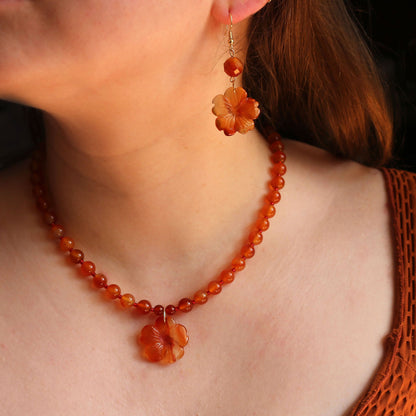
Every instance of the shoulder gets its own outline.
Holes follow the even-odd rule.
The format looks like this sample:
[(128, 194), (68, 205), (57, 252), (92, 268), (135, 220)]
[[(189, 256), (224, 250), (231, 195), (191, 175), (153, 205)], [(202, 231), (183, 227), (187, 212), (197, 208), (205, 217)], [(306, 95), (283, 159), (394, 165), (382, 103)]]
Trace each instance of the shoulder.
[(288, 157), (287, 164), (288, 169), (287, 178), (289, 193), (291, 187), (290, 183), (293, 179), (296, 195), (305, 194), (310, 203), (316, 203), (325, 206), (327, 211), (332, 214), (337, 213), (355, 212), (351, 219), (356, 220), (358, 215), (373, 217), (376, 212), (387, 217), (388, 213), (388, 195), (386, 186), (387, 182), (382, 170), (365, 166), (354, 161), (338, 158), (319, 148), (304, 143), (287, 140), (286, 145)]
[(318, 259), (328, 267), (328, 274), (342, 264), (341, 274), (344, 267), (350, 277), (354, 272), (359, 276), (371, 276), (372, 291), (377, 284), (381, 288), (381, 282), (377, 279), (383, 279), (384, 288), (390, 284), (393, 270), (394, 248), (394, 240), (392, 234), (392, 218), (385, 177), (381, 170), (368, 167), (353, 161), (337, 158), (322, 149), (289, 140), (285, 142), (287, 154), (287, 167), (286, 184), (281, 207), (289, 220), (288, 234), (299, 236), (313, 246), (314, 253), (310, 257), (312, 261)]

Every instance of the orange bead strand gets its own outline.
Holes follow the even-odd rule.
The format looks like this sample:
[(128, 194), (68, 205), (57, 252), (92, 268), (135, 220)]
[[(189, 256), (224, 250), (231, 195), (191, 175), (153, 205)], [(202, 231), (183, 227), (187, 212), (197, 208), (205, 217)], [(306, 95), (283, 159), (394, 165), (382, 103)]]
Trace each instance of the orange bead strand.
[[(185, 313), (192, 311), (194, 305), (204, 305), (211, 296), (219, 294), (222, 290), (223, 286), (232, 283), (235, 279), (236, 273), (245, 269), (247, 260), (255, 256), (255, 246), (260, 244), (263, 240), (263, 234), (270, 226), (269, 219), (275, 215), (276, 211), (275, 205), (280, 202), (281, 198), (280, 190), (284, 187), (285, 183), (283, 176), (286, 172), (284, 146), (278, 133), (273, 132), (268, 135), (269, 146), (272, 153), (271, 160), (273, 164), (270, 171), (272, 176), (268, 185), (269, 190), (265, 197), (263, 206), (259, 211), (259, 215), (247, 239), (241, 248), (239, 254), (235, 255), (229, 266), (220, 273), (217, 279), (210, 282), (205, 289), (198, 290), (192, 298), (184, 298), (179, 301), (177, 306), (170, 304), (165, 307), (161, 305), (152, 306), (148, 300), (143, 299), (137, 302), (132, 294), (127, 293), (123, 294), (120, 287), (116, 284), (108, 284), (107, 277), (101, 273), (96, 273), (96, 265), (91, 261), (84, 261), (84, 255), (83, 251), (74, 247), (74, 240), (66, 235), (63, 226), (58, 223), (54, 212), (51, 208), (46, 196), (45, 176), (42, 168), (44, 164), (44, 157), (42, 151), (35, 151), (33, 157), (31, 165), (31, 180), (35, 202), (42, 215), (44, 222), (49, 226), (51, 234), (57, 241), (60, 249), (67, 254), (70, 260), (79, 267), (81, 274), (90, 278), (93, 286), (97, 289), (104, 289), (109, 299), (118, 300), (123, 308), (135, 307), (141, 315), (152, 313), (160, 317), (159, 326), (160, 331), (164, 332), (164, 325), (175, 325), (165, 316), (173, 315), (179, 311)], [(231, 76), (237, 76), (243, 70), (241, 61), (233, 57), (225, 62), (225, 71)], [(179, 331), (177, 337), (181, 346), (184, 341), (180, 326), (174, 331)]]

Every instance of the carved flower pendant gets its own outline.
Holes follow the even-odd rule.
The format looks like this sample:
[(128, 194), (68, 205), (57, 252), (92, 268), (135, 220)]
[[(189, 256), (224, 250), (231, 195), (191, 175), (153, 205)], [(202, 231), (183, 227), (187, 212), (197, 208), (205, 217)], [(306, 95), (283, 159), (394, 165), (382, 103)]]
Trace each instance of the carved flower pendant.
[(162, 364), (170, 364), (175, 362), (181, 358), (184, 354), (184, 346), (186, 346), (188, 342), (188, 337), (186, 329), (183, 325), (177, 324), (172, 317), (166, 317), (165, 321), (163, 317), (158, 317), (154, 325), (148, 325), (143, 328), (138, 338), (138, 342), (142, 347), (142, 353), (144, 358), (151, 362), (158, 362)]
[(247, 97), (247, 92), (241, 87), (236, 88), (230, 87), (225, 92), (223, 95), (217, 95), (213, 100), (214, 107), (212, 108), (212, 112), (217, 116), (216, 125), (218, 129), (224, 131), (224, 134), (228, 136), (235, 134), (237, 131), (243, 134), (253, 129), (254, 129), (254, 119), (257, 119), (260, 113), (259, 104), (257, 101), (252, 98)]

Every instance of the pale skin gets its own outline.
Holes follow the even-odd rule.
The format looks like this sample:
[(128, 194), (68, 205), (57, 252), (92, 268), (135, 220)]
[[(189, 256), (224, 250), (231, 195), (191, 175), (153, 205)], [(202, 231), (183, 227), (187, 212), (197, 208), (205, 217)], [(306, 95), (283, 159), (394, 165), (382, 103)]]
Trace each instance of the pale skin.
[[(366, 388), (383, 355), (382, 340), (392, 327), (394, 262), (390, 221), (383, 179), (379, 171), (336, 159), (320, 149), (285, 139), (288, 172), (278, 212), (255, 255), (235, 282), (206, 304), (176, 318), (189, 330), (190, 342), (181, 361), (166, 368), (142, 361), (135, 340), (136, 333), (153, 319), (138, 318), (104, 300), (84, 282), (55, 249), (32, 206), (26, 161), (0, 174), (0, 415), (101, 415), (344, 415)], [(189, 0), (127, 2), (118, 0), (24, 1), (0, 5), (0, 97), (42, 108), (46, 114), (49, 183), (59, 216), (76, 243), (110, 280), (136, 296), (163, 304), (173, 303), (207, 285), (229, 262), (244, 242), (267, 190), (270, 162), (267, 144), (257, 130), (228, 138), (215, 129), (210, 100), (229, 86), (221, 66), (227, 54), (223, 38), (230, 8), (234, 16), (236, 38), (243, 54), (245, 27), (251, 15), (268, 4), (264, 1), (201, 0), (190, 5)]]

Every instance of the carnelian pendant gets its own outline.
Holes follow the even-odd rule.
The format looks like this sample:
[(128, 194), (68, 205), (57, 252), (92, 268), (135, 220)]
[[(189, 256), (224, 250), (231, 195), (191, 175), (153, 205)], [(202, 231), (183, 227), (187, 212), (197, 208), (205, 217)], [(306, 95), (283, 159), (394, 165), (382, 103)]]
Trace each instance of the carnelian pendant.
[(154, 325), (148, 325), (143, 328), (138, 338), (138, 342), (142, 347), (142, 354), (144, 358), (151, 362), (157, 362), (163, 364), (172, 364), (184, 356), (184, 346), (186, 346), (188, 342), (188, 337), (186, 328), (182, 325), (175, 322), (173, 318), (168, 316), (169, 317), (158, 317)]

